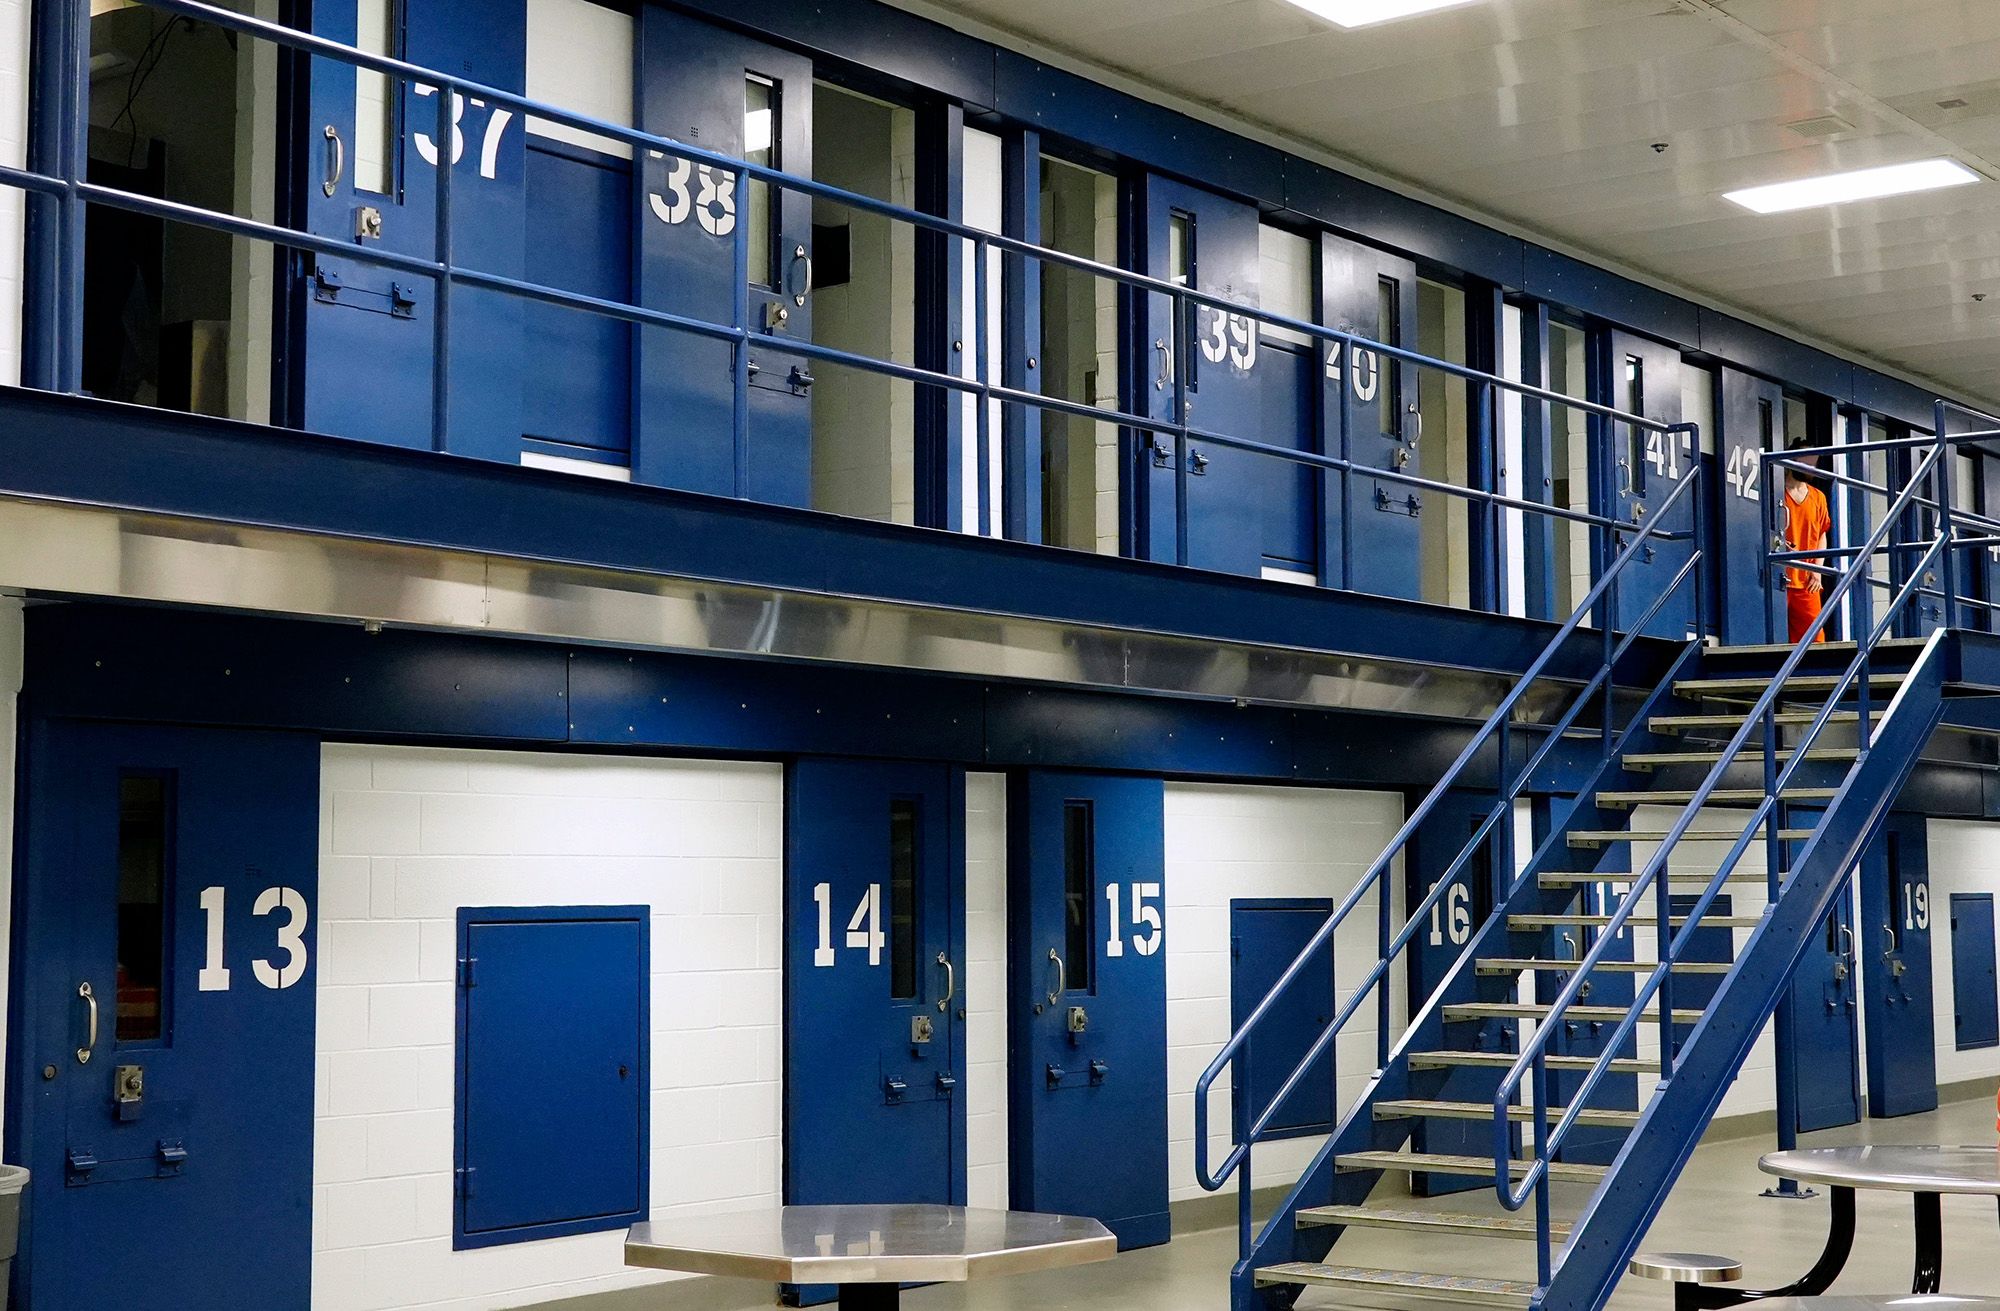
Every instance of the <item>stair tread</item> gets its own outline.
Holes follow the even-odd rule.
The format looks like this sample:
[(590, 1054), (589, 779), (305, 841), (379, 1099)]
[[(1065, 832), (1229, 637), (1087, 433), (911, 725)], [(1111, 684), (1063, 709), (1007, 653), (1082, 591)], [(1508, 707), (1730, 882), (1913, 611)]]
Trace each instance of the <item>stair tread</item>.
[[(1742, 712), (1663, 715), (1648, 717), (1648, 726), (1651, 731), (1671, 733), (1687, 728), (1732, 729), (1741, 725), (1748, 713), (1747, 708)], [(1818, 716), (1819, 711), (1776, 711), (1774, 717), (1778, 724), (1811, 724)], [(1859, 713), (1854, 711), (1837, 711), (1829, 717), (1828, 723), (1859, 723)], [(1871, 718), (1879, 717), (1879, 712), (1871, 713)]]
[[(1394, 1099), (1376, 1103), (1375, 1111), (1377, 1119), (1427, 1118), (1491, 1120), (1494, 1110), (1490, 1102), (1471, 1102), (1423, 1099)], [(1639, 1111), (1587, 1108), (1579, 1114), (1577, 1123), (1601, 1127), (1631, 1127), (1637, 1125)], [(1509, 1119), (1516, 1121), (1532, 1121), (1534, 1114), (1533, 1106), (1510, 1106)], [(1549, 1107), (1551, 1118), (1559, 1118), (1567, 1111), (1567, 1107)]]
[[(1552, 1010), (1552, 1003), (1498, 1002), (1450, 1003), (1443, 1008), (1446, 1021), (1501, 1018), (1542, 1019)], [(1622, 1020), (1629, 1012), (1629, 1006), (1612, 1006), (1577, 1004), (1567, 1007), (1563, 1017), (1574, 1020)], [(1675, 1008), (1672, 1014), (1676, 1023), (1694, 1023), (1701, 1019), (1704, 1011)], [(1654, 1008), (1649, 1005), (1646, 1012), (1655, 1013)]]
[[(1299, 1227), (1347, 1226), (1373, 1228), (1394, 1228), (1451, 1232), (1474, 1236), (1534, 1238), (1537, 1232), (1533, 1218), (1514, 1215), (1504, 1216), (1355, 1205), (1332, 1205), (1300, 1209), (1295, 1218)], [(1567, 1240), (1572, 1225), (1562, 1222), (1551, 1222), (1551, 1237), (1556, 1241)]]
[[(1516, 1053), (1483, 1051), (1434, 1051), (1413, 1054), (1408, 1058), (1413, 1069), (1451, 1068), (1510, 1068), (1518, 1058)], [(1658, 1073), (1659, 1061), (1634, 1058), (1614, 1058), (1609, 1064), (1609, 1072), (1620, 1074)], [(1548, 1069), (1576, 1071), (1588, 1070), (1594, 1067), (1599, 1058), (1592, 1056), (1569, 1056), (1551, 1055), (1543, 1059)]]
[[(1598, 793), (1595, 799), (1600, 806), (1628, 807), (1649, 804), (1684, 806), (1694, 800), (1698, 789), (1648, 789), (1644, 790), (1609, 790)], [(1708, 803), (1720, 805), (1737, 804), (1755, 804), (1764, 800), (1767, 794), (1762, 788), (1717, 788), (1708, 795)], [(1837, 787), (1788, 787), (1780, 793), (1780, 800), (1792, 802), (1830, 801), (1838, 792)]]
[[(1719, 658), (1769, 656), (1785, 656), (1795, 649), (1795, 643), (1768, 643), (1720, 646), (1712, 649), (1707, 655)], [(1884, 638), (1874, 644), (1873, 651), (1916, 650), (1925, 645), (1927, 638)], [(1812, 654), (1823, 656), (1858, 650), (1856, 641), (1843, 639), (1826, 641), (1815, 645)]]
[[(1509, 928), (1513, 931), (1538, 928), (1561, 927), (1602, 927), (1608, 925), (1613, 916), (1606, 914), (1575, 913), (1518, 913), (1508, 915)], [(1755, 928), (1761, 921), (1761, 917), (1706, 914), (1699, 921), (1703, 926), (1721, 928)], [(1637, 908), (1627, 922), (1631, 924), (1651, 925), (1657, 921), (1652, 907)], [(1670, 924), (1676, 926), (1687, 924), (1689, 918), (1684, 915), (1671, 915)]]
[[(1754, 693), (1760, 696), (1773, 682), (1769, 674), (1676, 680), (1672, 688), (1677, 695), (1694, 697)], [(1830, 691), (1842, 682), (1843, 675), (1795, 674), (1782, 684), (1789, 691)], [(1906, 680), (1907, 674), (1899, 672), (1870, 674), (1870, 685), (1884, 687), (1899, 685)], [(1849, 681), (1849, 687), (1860, 685), (1859, 676)]]
[[(1540, 887), (1554, 890), (1583, 887), (1599, 884), (1618, 884), (1630, 882), (1637, 876), (1626, 870), (1608, 871), (1599, 870), (1586, 872), (1544, 871), (1536, 876)], [(1740, 865), (1729, 872), (1726, 883), (1767, 883), (1767, 873), (1753, 867)], [(1676, 872), (1669, 870), (1666, 875), (1670, 883), (1704, 887), (1713, 881), (1713, 875), (1694, 872)]]
[[(1526, 970), (1560, 972), (1573, 972), (1578, 966), (1577, 960), (1548, 960), (1528, 958), (1496, 957), (1475, 959), (1476, 973), (1487, 975), (1515, 974)], [(1675, 973), (1725, 975), (1732, 967), (1731, 962), (1701, 961), (1679, 961), (1674, 964)], [(1649, 973), (1657, 968), (1657, 962), (1603, 960), (1598, 963), (1594, 970), (1610, 973)]]
[[(1668, 768), (1683, 765), (1711, 765), (1722, 762), (1726, 755), (1721, 748), (1680, 752), (1646, 752), (1629, 754), (1622, 759), (1627, 768), (1644, 769)], [(1852, 761), (1858, 758), (1858, 749), (1853, 747), (1814, 747), (1805, 752), (1807, 760)], [(1756, 754), (1761, 755), (1764, 744), (1760, 741), (1746, 744), (1735, 753), (1738, 758)], [(1778, 761), (1787, 762), (1798, 753), (1792, 748), (1781, 748), (1775, 754)]]
[[(1671, 835), (1669, 830), (1577, 830), (1568, 834), (1570, 845), (1598, 845), (1630, 841), (1661, 842)], [(1741, 834), (1697, 832), (1689, 832), (1683, 835), (1682, 841), (1731, 843)], [(1781, 841), (1804, 841), (1813, 835), (1813, 829), (1780, 829), (1779, 836)]]
[[(1421, 1152), (1361, 1151), (1339, 1154), (1334, 1158), (1337, 1168), (1353, 1170), (1380, 1170), (1491, 1176), (1495, 1160), (1490, 1156), (1474, 1156)], [(1608, 1167), (1556, 1162), (1550, 1166), (1549, 1178), (1569, 1181), (1594, 1182), (1604, 1177)], [(1517, 1177), (1525, 1174), (1531, 1164), (1528, 1160), (1516, 1159), (1511, 1162), (1509, 1173)]]
[(1272, 1283), (1363, 1287), (1443, 1300), (1469, 1300), (1485, 1304), (1529, 1307), (1536, 1290), (1532, 1283), (1486, 1278), (1305, 1262), (1292, 1262), (1257, 1268), (1255, 1276), (1258, 1284)]

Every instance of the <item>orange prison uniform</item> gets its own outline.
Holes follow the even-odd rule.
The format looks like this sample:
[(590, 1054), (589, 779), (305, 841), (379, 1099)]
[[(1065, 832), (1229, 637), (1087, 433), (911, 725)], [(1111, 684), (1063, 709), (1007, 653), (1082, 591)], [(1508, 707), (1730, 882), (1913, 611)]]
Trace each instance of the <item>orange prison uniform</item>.
[[(1809, 485), (1803, 500), (1794, 500), (1787, 489), (1785, 503), (1788, 515), (1787, 539), (1794, 550), (1808, 549), (1806, 544), (1827, 539), (1831, 528), (1830, 510), (1825, 494)], [(1808, 586), (1809, 579), (1825, 577), (1801, 568), (1789, 567), (1786, 571), (1786, 593), (1790, 640), (1796, 644), (1821, 613), (1823, 591)], [(1815, 640), (1823, 643), (1827, 636), (1822, 628)]]

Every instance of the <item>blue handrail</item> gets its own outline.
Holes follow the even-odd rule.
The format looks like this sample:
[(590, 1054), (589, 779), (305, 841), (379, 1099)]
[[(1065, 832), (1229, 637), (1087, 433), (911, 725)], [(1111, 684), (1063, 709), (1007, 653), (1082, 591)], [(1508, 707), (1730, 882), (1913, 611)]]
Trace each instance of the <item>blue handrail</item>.
[[(920, 368), (792, 338), (783, 339), (788, 354), (975, 398), (973, 421), (983, 454), (995, 404), (1107, 423), (1174, 441), (1179, 563), (1186, 563), (1187, 445), (1197, 441), (1299, 466), (1465, 499), (1470, 502), (1624, 533), (1640, 527), (1634, 522), (1266, 442), (1197, 426), (1188, 418), (1185, 351), (1175, 351), (1175, 403), (1170, 417), (1086, 404), (1006, 385), (989, 377), (989, 251), (1074, 270), (1170, 300), (1178, 335), (1197, 306), (1305, 336), (1321, 346), (1403, 362), (1467, 382), (1484, 441), (1494, 427), (1494, 395), (1503, 392), (1649, 431), (1671, 433), (1691, 430), (1431, 356), (1050, 248), (558, 107), (463, 76), (372, 53), (327, 38), (196, 0), (140, 0), (159, 11), (434, 90), (440, 125), (462, 97), (624, 144), (639, 158), (672, 156), (734, 175), (740, 194), (751, 181), (898, 221), (970, 247), (975, 313), (973, 361), (967, 374)], [(452, 255), (452, 168), (438, 167), (435, 248), (429, 259), (90, 183), (82, 174), (76, 141), (86, 134), (87, 81), (78, 74), (87, 51), (76, 12), (64, 12), (70, 60), (63, 175), (0, 166), (0, 183), (55, 199), (62, 211), (56, 255), (71, 282), (81, 273), (82, 209), (98, 205), (414, 275), (435, 282), (432, 441), (439, 450), (448, 447), (452, 288), (464, 286), (730, 343), (734, 350), (734, 422), (739, 454), (746, 445), (748, 345), (765, 334), (751, 324), (744, 288), (750, 225), (738, 224), (733, 238), (737, 293), (728, 323), (566, 290), (460, 264)], [(50, 390), (80, 391), (80, 317), (37, 303), (35, 336), (61, 348), (39, 352), (61, 362), (39, 379)], [(63, 69), (47, 69), (42, 76), (61, 87)], [(1342, 389), (1341, 423), (1352, 405)]]
[[(1685, 496), (1696, 514), (1692, 536), (1700, 540), (1701, 498), (1690, 490), (1698, 487), (1702, 471), (1699, 461), (1693, 461), (1645, 526), (1627, 544), (1539, 656), (1473, 736), (1371, 866), (1283, 972), (1198, 1078), (1195, 1088), (1195, 1163), (1198, 1182), (1208, 1191), (1218, 1190), (1246, 1161), (1275, 1114), (1373, 990), (1378, 997), (1378, 1060), (1386, 1065), (1390, 1037), (1388, 971), (1419, 930), (1424, 919), (1496, 826), (1506, 848), (1512, 825), (1500, 824), (1529, 780), (1601, 687), (1608, 690), (1615, 668), (1668, 601), (1689, 579), (1696, 579), (1705, 554), (1698, 546), (1614, 648), (1610, 643), (1617, 578), (1636, 560), (1645, 559), (1651, 538), (1671, 535), (1661, 527)], [(1370, 891), (1378, 889), (1380, 956), (1259, 1114), (1246, 1108), (1244, 1132), (1218, 1168), (1211, 1172), (1208, 1147), (1209, 1099), (1214, 1082), (1247, 1048), (1254, 1033), (1307, 966)], [(1490, 741), (1499, 747), (1500, 789), (1496, 804), (1443, 875), (1393, 935), (1389, 929), (1386, 878), (1398, 855)], [(1577, 691), (1566, 714), (1549, 728), (1541, 747), (1510, 782), (1506, 737), (1515, 709), (1589, 615), (1598, 611), (1608, 650), (1599, 670)], [(1512, 878), (1511, 853), (1495, 868)], [(1240, 1189), (1247, 1205), (1247, 1184)]]
[[(1865, 757), (1871, 739), (1866, 696), (1870, 658), (1904, 606), (1918, 593), (1924, 573), (1941, 556), (1949, 556), (1950, 524), (1945, 520), (1909, 578), (1863, 641), (1780, 769), (1776, 762), (1775, 706), (1785, 686), (1856, 583), (1867, 575), (1866, 567), (1850, 567), (1824, 601), (1822, 611), (1783, 662), (1647, 864), (1639, 874), (1498, 1087), (1494, 1097), (1494, 1186), (1502, 1204), (1513, 1211), (1536, 1199), (1539, 1284), (1546, 1288), (1552, 1273), (1548, 1186), (1549, 1166), (1656, 994), (1670, 988), (1671, 970), (1762, 825), (1772, 854), (1769, 864), (1772, 898), (1781, 895), (1778, 827), (1781, 795), (1858, 675), (1862, 680), (1860, 755)], [(1549, 1121), (1546, 1051), (1560, 1022), (1650, 889), (1655, 895), (1661, 956), (1552, 1128)], [(1765, 794), (1703, 892), (1683, 915), (1681, 930), (1672, 930), (1666, 870), (1670, 856), (1757, 730), (1764, 732)], [(1945, 463), (1946, 440), (1935, 439), (1865, 544), (1851, 554), (1864, 561), (1880, 549), (1924, 483)], [(1513, 1150), (1511, 1110), (1522, 1082), (1532, 1073), (1533, 1156), (1517, 1187), (1512, 1184)], [(1672, 1008), (1660, 1006), (1661, 1078), (1671, 1077), (1674, 1056)], [(1786, 456), (1771, 455), (1766, 463), (1782, 463)]]

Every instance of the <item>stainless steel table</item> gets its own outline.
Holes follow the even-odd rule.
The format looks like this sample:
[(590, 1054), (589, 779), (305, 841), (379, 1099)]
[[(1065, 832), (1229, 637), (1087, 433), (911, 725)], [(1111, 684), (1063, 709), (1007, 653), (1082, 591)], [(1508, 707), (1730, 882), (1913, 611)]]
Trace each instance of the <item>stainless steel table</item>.
[(1940, 1295), (1832, 1295), (1813, 1297), (1781, 1298), (1763, 1301), (1759, 1311), (2000, 1311), (2000, 1298)]
[(920, 1204), (789, 1206), (751, 1211), (689, 1216), (634, 1225), (625, 1240), (625, 1262), (630, 1266), (798, 1284), (839, 1285), (839, 1305), (849, 1311), (872, 1311), (898, 1306), (901, 1284), (966, 1281), (1092, 1263), (1116, 1256), (1116, 1240), (1099, 1221), (1082, 1217)]
[(1766, 1173), (1830, 1189), (1833, 1213), (1827, 1248), (1809, 1273), (1792, 1287), (1737, 1300), (1761, 1300), (1783, 1296), (1815, 1296), (1824, 1292), (1845, 1264), (1855, 1233), (1855, 1191), (1861, 1189), (1911, 1193), (1915, 1212), (1916, 1253), (1912, 1284), (1913, 1294), (1937, 1294), (1940, 1285), (1942, 1260), (1941, 1197), (1947, 1193), (2000, 1197), (2000, 1150), (1992, 1146), (1856, 1146), (1775, 1152), (1760, 1158), (1759, 1167)]

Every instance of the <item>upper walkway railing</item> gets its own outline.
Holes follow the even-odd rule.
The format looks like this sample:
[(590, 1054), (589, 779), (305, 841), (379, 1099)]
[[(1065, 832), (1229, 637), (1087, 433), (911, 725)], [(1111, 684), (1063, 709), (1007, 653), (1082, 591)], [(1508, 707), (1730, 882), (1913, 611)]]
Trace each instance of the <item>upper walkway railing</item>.
[[(1469, 448), (1494, 453), (1503, 396), (1587, 416), (1593, 450), (1594, 506), (1616, 506), (1611, 477), (1618, 427), (1683, 439), (1692, 426), (1663, 422), (1155, 277), (1043, 246), (575, 112), (442, 70), (381, 55), (196, 0), (138, 0), (146, 7), (308, 56), (375, 73), (432, 97), (438, 140), (450, 140), (457, 107), (470, 100), (630, 147), (636, 172), (645, 158), (677, 158), (735, 179), (739, 197), (755, 183), (889, 220), (951, 244), (966, 262), (971, 345), (958, 372), (922, 367), (788, 336), (776, 339), (753, 321), (749, 283), (752, 223), (736, 223), (730, 243), (735, 293), (730, 317), (713, 319), (582, 293), (467, 263), (454, 253), (454, 168), (435, 167), (433, 252), (427, 257), (92, 182), (89, 177), (89, 21), (85, 5), (55, 6), (62, 58), (42, 70), (32, 92), (42, 122), (36, 169), (0, 167), (0, 184), (30, 192), (30, 250), (43, 271), (26, 326), (31, 385), (74, 394), (83, 391), (85, 226), (87, 212), (98, 206), (305, 253), (354, 261), (428, 280), (436, 289), (429, 421), (433, 448), (451, 450), (452, 394), (459, 367), (453, 328), (455, 293), (468, 288), (727, 344), (733, 349), (731, 421), (737, 452), (744, 451), (752, 422), (750, 345), (765, 341), (806, 360), (909, 383), (932, 394), (962, 397), (959, 421), (970, 425), (981, 487), (988, 486), (993, 426), (1018, 413), (1056, 414), (1113, 426), (1172, 447), (1173, 563), (1189, 564), (1191, 445), (1198, 442), (1332, 477), (1365, 479), (1459, 499), (1478, 511), (1474, 526), (1490, 562), (1501, 557), (1507, 512), (1570, 523), (1594, 534), (1594, 559), (1610, 561), (1620, 540), (1645, 529), (1657, 541), (1684, 535), (1596, 511), (1449, 482), (1349, 458), (1349, 435), (1358, 423), (1352, 387), (1338, 386), (1337, 452), (1302, 450), (1191, 421), (1189, 369), (1198, 314), (1220, 315), (1311, 340), (1330, 377), (1342, 363), (1396, 361), (1455, 380), (1468, 389)], [(1041, 393), (996, 378), (993, 308), (1009, 289), (994, 285), (990, 256), (1070, 270), (1112, 283), (1136, 299), (1164, 297), (1172, 315), (1170, 410), (1163, 418), (1130, 401), (1112, 407)], [(1003, 465), (1031, 458), (1028, 452), (1002, 450)], [(951, 441), (948, 426), (927, 440)]]

